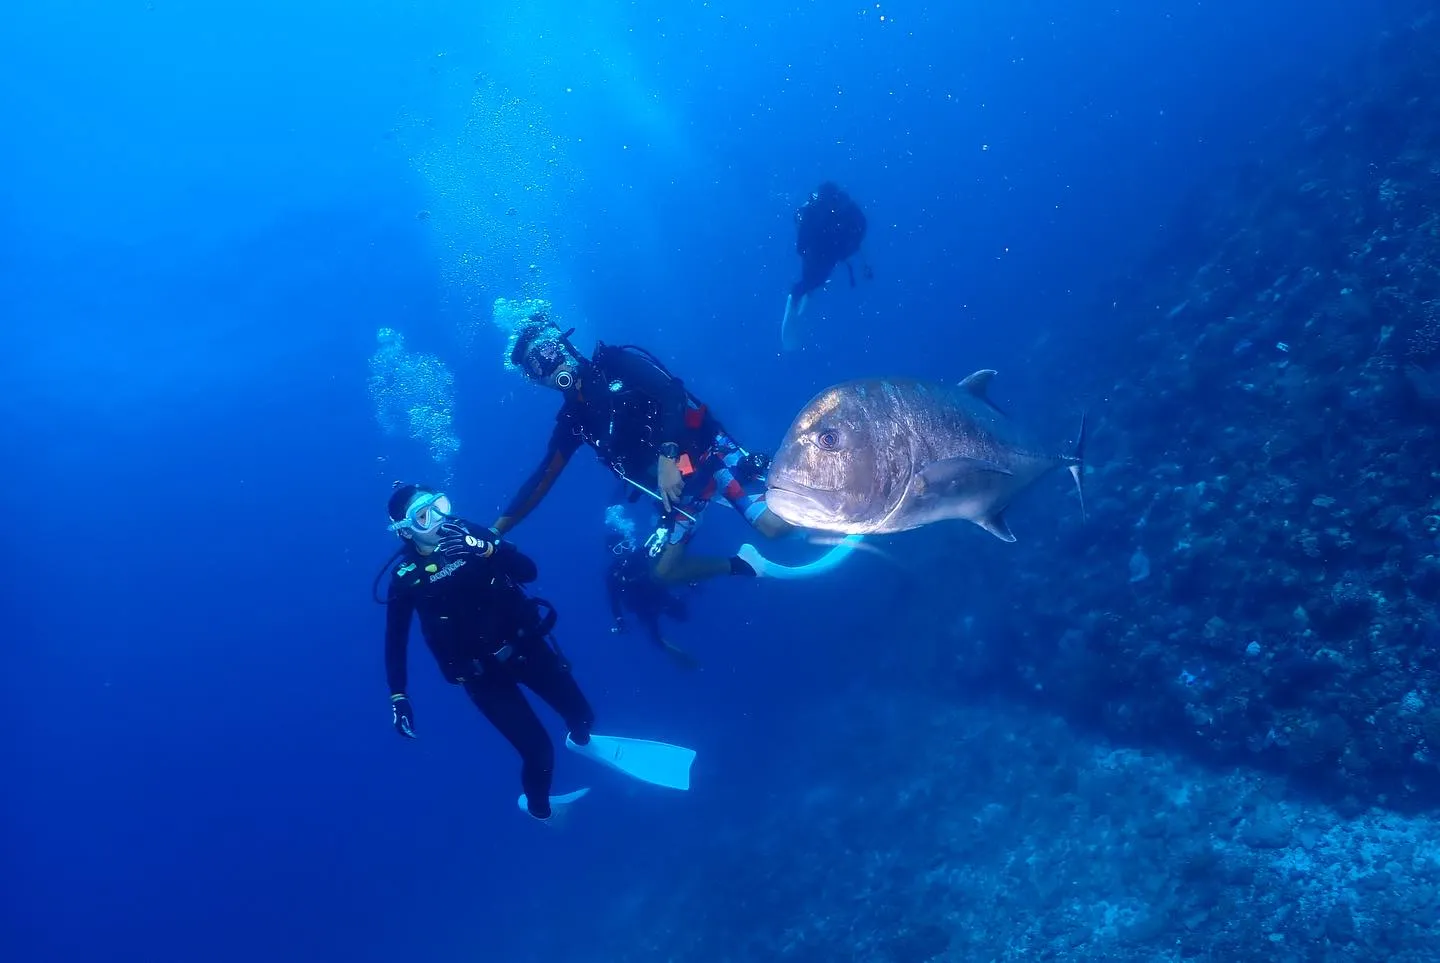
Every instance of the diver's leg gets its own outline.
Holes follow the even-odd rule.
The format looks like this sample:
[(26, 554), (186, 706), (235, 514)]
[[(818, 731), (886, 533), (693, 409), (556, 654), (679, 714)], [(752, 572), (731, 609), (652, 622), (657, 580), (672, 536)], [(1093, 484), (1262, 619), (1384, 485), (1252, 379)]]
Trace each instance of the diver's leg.
[(647, 612), (638, 616), (647, 636), (654, 645), (660, 648), (666, 648), (666, 644), (661, 632), (658, 615), (653, 612)]
[(554, 766), (554, 748), (545, 728), (515, 682), (488, 672), (478, 678), (467, 681), (463, 686), (474, 704), (496, 729), (518, 752), (522, 761), (521, 780), (529, 814), (538, 819), (547, 819), (551, 815), (550, 796)]
[[(688, 543), (697, 528), (696, 523), (689, 523), (683, 526), (677, 523), (672, 529), (668, 541), (651, 570), (651, 577), (663, 584), (691, 583), (724, 576), (754, 576), (756, 572), (752, 566), (738, 556), (692, 556), (688, 554)], [(705, 502), (693, 503), (689, 510), (698, 518), (700, 509)]]
[(520, 670), (520, 680), (562, 717), (567, 727), (571, 740), (580, 746), (588, 743), (594, 720), (594, 711), (575, 679), (569, 665), (547, 644), (540, 642), (534, 646), (534, 651), (525, 653), (525, 658)]
[(688, 600), (680, 596), (670, 595), (666, 601), (662, 614), (674, 620), (684, 622), (689, 620), (690, 614), (688, 604)]
[(667, 545), (652, 568), (652, 576), (661, 582), (684, 583), (706, 580), (722, 576), (754, 574), (753, 569), (736, 557), (712, 556), (688, 556), (686, 543), (682, 541)]
[(795, 527), (786, 522), (773, 512), (765, 508), (752, 519), (747, 512), (747, 517), (756, 532), (770, 538), (783, 538), (795, 531)]
[(690, 516), (679, 515), (669, 530), (664, 547), (650, 571), (651, 577), (662, 583), (686, 583), (735, 574), (753, 574), (748, 565), (732, 557), (693, 557), (688, 555), (686, 547), (696, 532), (713, 492), (713, 480), (707, 480), (693, 497), (688, 497), (681, 506)]
[(795, 286), (796, 314), (802, 312), (810, 294), (825, 286), (837, 262), (833, 261), (821, 261), (814, 259), (806, 259), (802, 265), (802, 278)]
[[(703, 459), (708, 477), (694, 489), (695, 493), (682, 506), (692, 517), (679, 516), (669, 532), (668, 540), (651, 571), (651, 576), (661, 583), (690, 583), (728, 575), (754, 576), (756, 571), (739, 556), (690, 556), (687, 547), (697, 530), (703, 512), (717, 492), (723, 494), (731, 504), (739, 509), (747, 494), (735, 473), (736, 467), (746, 455), (726, 433), (719, 432)], [(761, 499), (763, 508), (763, 495), (748, 496), (748, 500)]]

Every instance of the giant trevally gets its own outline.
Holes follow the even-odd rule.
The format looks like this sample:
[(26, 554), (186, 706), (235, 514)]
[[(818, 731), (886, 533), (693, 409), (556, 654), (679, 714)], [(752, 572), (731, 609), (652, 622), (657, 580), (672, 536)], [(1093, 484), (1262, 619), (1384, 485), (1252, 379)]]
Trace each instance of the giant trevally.
[(987, 398), (987, 388), (996, 371), (978, 370), (954, 386), (914, 380), (870, 379), (840, 383), (816, 395), (795, 418), (768, 471), (766, 505), (782, 519), (801, 528), (849, 534), (879, 534), (906, 531), (940, 520), (967, 519), (1006, 542), (1015, 541), (1003, 515), (1017, 494), (1054, 468), (1065, 466), (1072, 474), (1083, 505), (1082, 468), (1084, 421), (1072, 456), (1050, 452), (1037, 445)]

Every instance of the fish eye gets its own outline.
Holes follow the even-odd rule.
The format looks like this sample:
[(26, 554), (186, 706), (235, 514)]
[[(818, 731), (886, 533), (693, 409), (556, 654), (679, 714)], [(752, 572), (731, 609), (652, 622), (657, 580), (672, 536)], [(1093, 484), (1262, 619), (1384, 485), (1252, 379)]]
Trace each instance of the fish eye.
[(825, 429), (818, 434), (816, 440), (819, 447), (827, 451), (834, 450), (839, 446), (840, 439), (838, 433), (833, 429)]

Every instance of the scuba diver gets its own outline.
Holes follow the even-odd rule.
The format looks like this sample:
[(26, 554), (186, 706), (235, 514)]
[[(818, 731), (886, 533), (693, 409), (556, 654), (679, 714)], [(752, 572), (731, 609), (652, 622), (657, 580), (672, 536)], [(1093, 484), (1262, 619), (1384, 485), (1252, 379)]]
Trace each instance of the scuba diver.
[[(851, 288), (855, 286), (855, 272), (848, 260), (859, 251), (866, 232), (866, 219), (859, 206), (835, 184), (827, 181), (817, 188), (794, 214), (797, 232), (796, 251), (802, 260), (802, 274), (787, 297), (782, 325), (782, 343), (789, 347), (787, 332), (790, 321), (803, 313), (810, 294), (826, 284), (835, 266), (843, 262), (847, 269)], [(867, 280), (873, 278), (873, 272), (866, 263), (861, 270)]]
[(559, 714), (568, 728), (566, 747), (632, 777), (670, 788), (687, 789), (694, 751), (666, 744), (598, 735), (590, 731), (595, 715), (551, 633), (557, 617), (553, 606), (522, 588), (538, 577), (536, 563), (494, 533), (477, 527), (452, 514), (449, 497), (428, 487), (398, 483), (388, 502), (390, 529), (405, 542), (376, 576), (372, 594), (387, 570), (392, 573), (387, 597), (375, 600), (386, 604), (385, 661), (394, 728), (404, 738), (415, 739), (414, 713), (407, 691), (407, 646), (412, 615), (418, 615), (422, 634), (446, 681), (461, 686), (477, 708), (517, 751), (522, 759), (520, 808), (542, 822), (587, 793), (588, 788), (554, 798), (550, 794), (555, 759), (552, 741), (520, 687), (526, 687)]
[[(612, 521), (612, 530), (606, 543), (614, 558), (606, 572), (606, 589), (612, 615), (611, 633), (620, 634), (627, 630), (625, 615), (627, 610), (634, 615), (650, 641), (669, 655), (676, 664), (685, 669), (699, 668), (699, 662), (691, 654), (667, 641), (663, 636), (659, 623), (661, 615), (679, 621), (687, 621), (689, 616), (688, 605), (685, 599), (674, 594), (669, 586), (651, 577), (647, 560), (643, 557), (634, 535), (634, 524), (623, 517), (623, 507), (616, 505), (607, 510), (607, 521)], [(612, 520), (617, 518), (623, 523), (617, 526)]]
[(544, 457), (492, 528), (503, 537), (537, 507), (581, 445), (593, 447), (603, 464), (633, 488), (632, 499), (644, 493), (660, 503), (662, 510), (656, 531), (645, 540), (653, 577), (669, 582), (692, 582), (726, 575), (755, 576), (758, 570), (742, 557), (692, 557), (685, 552), (705, 507), (720, 494), (760, 533), (773, 538), (790, 534), (792, 527), (766, 508), (760, 481), (768, 467), (768, 458), (742, 450), (710, 411), (651, 353), (634, 345), (599, 345), (588, 360), (542, 312), (517, 327), (509, 344), (508, 365), (533, 383), (561, 392), (564, 398)]

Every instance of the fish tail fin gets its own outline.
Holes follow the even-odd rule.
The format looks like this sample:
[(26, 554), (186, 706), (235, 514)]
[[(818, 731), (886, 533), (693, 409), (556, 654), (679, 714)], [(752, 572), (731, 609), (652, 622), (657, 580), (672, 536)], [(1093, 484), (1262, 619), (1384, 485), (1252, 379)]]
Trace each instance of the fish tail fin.
[(1087, 420), (1088, 412), (1083, 412), (1073, 455), (1067, 458), (1067, 467), (1074, 480), (1079, 499), (1083, 522), (1087, 520), (1084, 495), (1083, 477), (1084, 471), (1084, 451), (1087, 435)]

